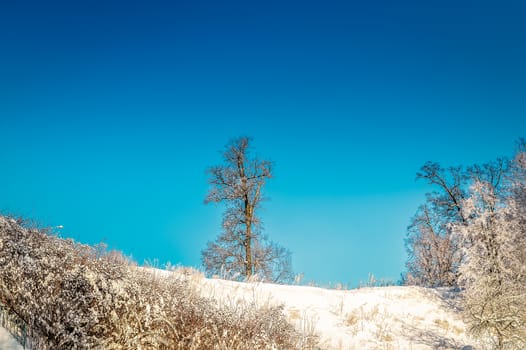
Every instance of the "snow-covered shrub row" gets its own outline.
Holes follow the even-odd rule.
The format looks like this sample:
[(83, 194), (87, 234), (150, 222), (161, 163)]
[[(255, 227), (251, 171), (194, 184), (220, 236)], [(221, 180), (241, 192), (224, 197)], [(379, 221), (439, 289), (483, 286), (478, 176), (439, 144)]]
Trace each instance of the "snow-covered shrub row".
[(27, 229), (11, 218), (0, 217), (0, 301), (5, 307), (24, 321), (32, 329), (33, 333), (47, 340), (46, 348), (59, 349), (299, 349), (299, 336), (286, 319), (279, 307), (258, 308), (254, 306), (237, 309), (217, 305), (210, 300), (200, 297), (188, 282), (174, 274), (155, 274), (129, 263), (118, 253), (107, 253), (93, 247), (44, 233), (35, 229)]

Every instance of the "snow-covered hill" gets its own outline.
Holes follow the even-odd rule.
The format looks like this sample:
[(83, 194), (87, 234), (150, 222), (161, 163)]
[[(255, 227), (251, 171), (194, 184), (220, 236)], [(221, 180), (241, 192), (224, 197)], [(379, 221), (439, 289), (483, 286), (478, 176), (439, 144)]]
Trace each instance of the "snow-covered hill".
[[(284, 347), (291, 348), (304, 347), (317, 334), (321, 348), (338, 350), (359, 349), (409, 349), (470, 349), (474, 342), (466, 335), (466, 327), (457, 308), (457, 294), (444, 289), (437, 290), (414, 287), (387, 287), (350, 290), (335, 290), (312, 287), (279, 285), (254, 282), (242, 283), (217, 279), (207, 279), (199, 272), (184, 267), (171, 271), (137, 267), (128, 263), (122, 256), (113, 254), (102, 255), (94, 248), (25, 228), (0, 216), (0, 254), (4, 263), (2, 267), (1, 298), (17, 316), (22, 314), (34, 320), (34, 340), (52, 344), (56, 348), (75, 347), (94, 348), (101, 344), (112, 344), (111, 348), (158, 348), (170, 341), (168, 348), (186, 346), (190, 341), (201, 349), (209, 349), (212, 344), (230, 344), (226, 348), (236, 345), (238, 349)], [(4, 329), (0, 329), (0, 350), (9, 349), (17, 345)], [(264, 309), (276, 305), (283, 306), (284, 315), (300, 330), (300, 335), (295, 333), (276, 308)], [(198, 293), (228, 307), (218, 308), (209, 301), (198, 297)], [(42, 328), (53, 337), (38, 337)], [(105, 333), (94, 334), (93, 330), (105, 329)], [(17, 286), (15, 294), (7, 286)], [(162, 278), (153, 278), (152, 274), (160, 274)], [(177, 278), (186, 279), (189, 284), (183, 283)], [(143, 342), (143, 334), (149, 335)]]
[(195, 273), (187, 276), (195, 285), (203, 296), (212, 297), (220, 303), (234, 305), (253, 302), (261, 306), (282, 304), (289, 319), (305, 333), (317, 333), (320, 337), (321, 348), (334, 350), (363, 349), (421, 350), (428, 349), (469, 349), (476, 344), (466, 333), (466, 327), (456, 306), (458, 302), (458, 295), (445, 289), (429, 289), (417, 287), (388, 287), (366, 288), (351, 290), (333, 290), (314, 287), (279, 285), (256, 282), (244, 283), (215, 279), (207, 279)]
[[(306, 336), (318, 335), (321, 349), (334, 350), (373, 350), (377, 349), (390, 350), (473, 349), (482, 349), (466, 333), (466, 327), (457, 308), (458, 294), (444, 289), (429, 289), (417, 287), (381, 287), (350, 290), (338, 290), (304, 286), (279, 285), (257, 282), (244, 283), (217, 279), (208, 279), (197, 273), (183, 269), (173, 272), (190, 281), (202, 296), (214, 298), (218, 303), (228, 305), (240, 310), (253, 303), (259, 306), (283, 305), (286, 316)], [(18, 350), (23, 349), (9, 334), (5, 329), (0, 327), (0, 350)], [(153, 269), (154, 274), (171, 274), (167, 271)]]

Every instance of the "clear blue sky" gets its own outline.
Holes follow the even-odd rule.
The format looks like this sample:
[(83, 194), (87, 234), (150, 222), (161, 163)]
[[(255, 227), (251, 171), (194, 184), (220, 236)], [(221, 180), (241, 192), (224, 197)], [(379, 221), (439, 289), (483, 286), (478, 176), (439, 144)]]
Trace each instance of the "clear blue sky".
[(0, 7), (0, 209), (34, 218), (46, 225), (65, 225), (62, 234), (90, 244), (103, 241), (140, 261), (153, 258), (193, 266), (200, 265), (200, 250), (220, 232), (221, 208), (202, 204), (207, 188), (205, 169), (220, 162), (220, 151), (229, 139), (243, 135), (252, 136), (257, 154), (275, 160), (275, 177), (266, 188), (267, 201), (261, 214), (267, 235), (292, 250), (294, 268), (309, 280), (356, 284), (370, 273), (395, 280), (403, 270), (405, 229), (428, 188), (415, 180), (415, 173), (426, 160), (438, 161), (445, 166), (481, 162), (513, 153), (515, 139), (526, 134), (526, 8), (523, 1), (237, 1), (104, 1), (1, 1)]

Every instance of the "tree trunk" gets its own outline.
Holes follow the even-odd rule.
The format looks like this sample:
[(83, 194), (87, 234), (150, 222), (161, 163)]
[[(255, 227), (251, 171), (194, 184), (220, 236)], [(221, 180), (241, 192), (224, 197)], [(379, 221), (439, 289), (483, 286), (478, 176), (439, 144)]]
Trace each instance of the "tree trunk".
[(251, 246), (252, 244), (251, 229), (251, 225), (247, 223), (246, 229), (245, 242), (246, 265), (246, 277), (249, 278), (251, 277), (253, 272), (252, 265), (253, 265), (252, 260)]

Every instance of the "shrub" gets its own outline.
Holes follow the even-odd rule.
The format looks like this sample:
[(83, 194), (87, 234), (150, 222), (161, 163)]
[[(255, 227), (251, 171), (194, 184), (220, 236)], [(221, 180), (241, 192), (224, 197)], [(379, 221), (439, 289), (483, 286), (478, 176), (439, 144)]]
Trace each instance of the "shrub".
[(227, 306), (219, 306), (211, 300), (200, 297), (187, 280), (171, 272), (154, 273), (150, 270), (133, 265), (118, 252), (107, 252), (99, 246), (94, 247), (77, 243), (70, 239), (62, 239), (39, 230), (26, 228), (13, 219), (0, 216), (0, 300), (10, 312), (22, 319), (32, 330), (33, 335), (45, 339), (49, 349), (188, 349), (192, 350), (209, 349), (301, 349), (299, 334), (286, 320), (281, 307), (258, 308), (253, 304), (243, 305), (235, 309)]

